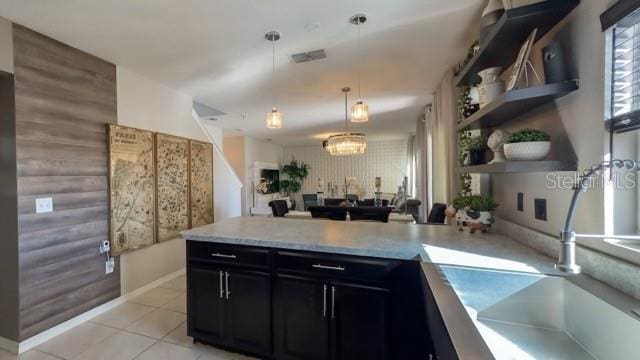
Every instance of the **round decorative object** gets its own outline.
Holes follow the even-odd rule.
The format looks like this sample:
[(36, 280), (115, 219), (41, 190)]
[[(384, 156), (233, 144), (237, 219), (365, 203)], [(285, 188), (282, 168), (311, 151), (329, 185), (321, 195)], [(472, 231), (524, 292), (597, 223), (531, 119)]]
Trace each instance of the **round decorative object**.
[(505, 90), (505, 84), (500, 78), (500, 74), (502, 71), (502, 67), (492, 67), (481, 71), (477, 74), (482, 78), (482, 81), (478, 88), (480, 108), (482, 108), (500, 96)]
[(507, 159), (504, 156), (504, 145), (509, 135), (510, 134), (502, 130), (498, 129), (492, 133), (489, 137), (487, 142), (487, 146), (493, 151), (494, 157), (490, 164), (494, 163), (503, 162)]
[(539, 142), (525, 142), (504, 144), (504, 152), (507, 159), (516, 161), (521, 160), (531, 161), (542, 160), (550, 153), (551, 143), (548, 141), (541, 141)]

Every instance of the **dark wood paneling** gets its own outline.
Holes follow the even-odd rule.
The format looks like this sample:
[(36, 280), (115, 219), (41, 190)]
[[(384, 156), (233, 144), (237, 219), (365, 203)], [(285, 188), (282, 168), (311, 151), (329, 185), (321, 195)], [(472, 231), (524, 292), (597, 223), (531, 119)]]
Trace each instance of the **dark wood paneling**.
[(3, 317), (0, 321), (0, 337), (14, 341), (19, 341), (19, 316), (18, 307), (19, 301), (18, 290), (19, 286), (18, 281), (19, 274), (18, 261), (17, 198), (16, 166), (15, 161), (16, 151), (15, 128), (14, 75), (0, 71), (0, 204), (0, 229), (2, 229), (2, 236), (0, 236), (0, 273), (2, 277), (0, 284), (0, 313)]
[[(98, 253), (98, 242), (108, 239), (107, 152), (106, 123), (116, 123), (116, 74), (114, 65), (14, 24), (14, 58), (16, 109), (16, 139), (20, 281), (20, 340), (25, 339), (120, 295), (119, 267), (112, 275), (104, 275), (104, 256)], [(52, 197), (54, 201), (54, 212), (47, 214), (35, 214), (35, 201), (36, 197)]]

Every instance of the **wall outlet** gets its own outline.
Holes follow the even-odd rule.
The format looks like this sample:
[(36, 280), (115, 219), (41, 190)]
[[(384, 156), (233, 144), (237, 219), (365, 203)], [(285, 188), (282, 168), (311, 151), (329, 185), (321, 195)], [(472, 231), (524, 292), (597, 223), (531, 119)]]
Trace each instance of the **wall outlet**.
[(535, 213), (535, 218), (539, 220), (546, 221), (547, 221), (547, 210), (546, 199), (540, 199), (536, 198), (534, 201)]
[(35, 201), (36, 214), (50, 213), (53, 212), (53, 199), (50, 197), (46, 198), (37, 198)]
[(520, 193), (517, 193), (517, 210), (523, 212), (524, 210), (524, 195), (522, 192), (518, 192)]
[(113, 273), (115, 266), (115, 258), (111, 257), (106, 261), (105, 268), (105, 274), (108, 274)]
[(110, 244), (108, 240), (105, 240), (101, 242), (99, 246), (99, 250), (101, 254), (106, 253), (110, 251)]

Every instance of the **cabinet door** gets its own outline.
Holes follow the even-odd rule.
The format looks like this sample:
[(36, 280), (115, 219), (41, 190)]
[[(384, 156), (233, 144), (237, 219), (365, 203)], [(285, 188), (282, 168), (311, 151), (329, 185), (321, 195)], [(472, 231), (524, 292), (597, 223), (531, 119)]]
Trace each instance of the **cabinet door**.
[(241, 270), (228, 270), (225, 274), (225, 284), (229, 284), (224, 295), (227, 303), (227, 336), (230, 346), (252, 353), (266, 355), (271, 354), (271, 282), (269, 274), (261, 272)]
[(190, 336), (199, 339), (212, 342), (221, 343), (225, 336), (226, 315), (224, 309), (223, 283), (224, 271), (217, 270), (204, 267), (190, 266), (189, 273), (188, 306), (188, 328)]
[(331, 345), (333, 360), (365, 359), (369, 360), (390, 358), (390, 290), (353, 284), (335, 283), (331, 285), (329, 296), (332, 340)]
[(275, 303), (274, 312), (275, 350), (277, 359), (296, 359), (325, 360), (330, 358), (329, 331), (328, 318), (329, 314), (328, 303), (328, 284), (316, 280), (292, 276), (278, 275), (275, 284)]

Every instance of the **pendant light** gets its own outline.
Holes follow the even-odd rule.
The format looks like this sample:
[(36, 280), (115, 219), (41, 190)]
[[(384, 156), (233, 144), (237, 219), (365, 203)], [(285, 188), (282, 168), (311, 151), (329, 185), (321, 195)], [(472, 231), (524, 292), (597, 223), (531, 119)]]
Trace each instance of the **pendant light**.
[(363, 133), (350, 133), (349, 130), (348, 107), (348, 92), (351, 90), (348, 86), (342, 89), (345, 95), (345, 132), (343, 133), (331, 136), (327, 140), (326, 148), (329, 153), (334, 156), (357, 155), (364, 154), (367, 146), (366, 137)]
[[(369, 114), (368, 105), (362, 100), (361, 93), (361, 66), (358, 66), (358, 99), (356, 103), (352, 106), (351, 111), (351, 122), (358, 123), (367, 122), (369, 119)], [(360, 25), (366, 22), (367, 19), (365, 14), (356, 14), (349, 19), (350, 23), (358, 27), (357, 52), (359, 59), (360, 57)]]
[(264, 35), (268, 41), (272, 42), (272, 83), (273, 107), (271, 111), (266, 115), (266, 127), (272, 129), (280, 129), (282, 126), (282, 114), (277, 109), (275, 103), (275, 62), (275, 46), (276, 42), (280, 39), (280, 33), (276, 31), (271, 31)]

